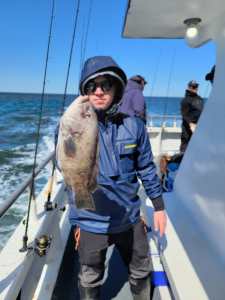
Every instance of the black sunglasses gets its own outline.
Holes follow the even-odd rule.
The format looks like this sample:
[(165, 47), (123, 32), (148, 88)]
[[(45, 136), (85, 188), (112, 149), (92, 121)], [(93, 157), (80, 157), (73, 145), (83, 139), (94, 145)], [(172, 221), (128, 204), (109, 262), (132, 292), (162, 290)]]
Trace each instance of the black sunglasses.
[(197, 83), (196, 85), (190, 85), (191, 88), (195, 89), (199, 88), (198, 87)]
[(85, 94), (90, 94), (95, 92), (98, 86), (99, 87), (100, 87), (103, 92), (108, 92), (112, 89), (113, 85), (113, 81), (109, 79), (104, 79), (106, 80), (103, 80), (99, 82), (91, 81), (86, 84), (84, 90)]

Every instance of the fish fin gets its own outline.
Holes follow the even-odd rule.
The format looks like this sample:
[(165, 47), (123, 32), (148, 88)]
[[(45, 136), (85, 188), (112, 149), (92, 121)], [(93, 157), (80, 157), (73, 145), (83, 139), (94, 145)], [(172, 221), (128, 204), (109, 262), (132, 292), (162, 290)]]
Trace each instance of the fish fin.
[(75, 144), (71, 136), (69, 136), (66, 140), (65, 139), (63, 144), (65, 155), (74, 158), (72, 157), (76, 157), (75, 156), (76, 149)]
[(91, 192), (92, 190), (92, 192), (96, 190), (97, 184), (98, 167), (98, 165), (97, 164), (96, 164), (93, 169), (93, 171), (91, 175), (90, 182), (88, 187)]
[(95, 206), (93, 198), (90, 192), (86, 190), (84, 191), (82, 191), (76, 192), (75, 203), (76, 201), (76, 207), (79, 209), (87, 209), (94, 210), (96, 209)]
[(93, 187), (92, 193), (93, 193), (100, 189), (100, 185), (98, 185), (97, 182), (95, 187)]
[(98, 161), (99, 159), (99, 148), (98, 139), (97, 137), (96, 142), (95, 153), (93, 153), (94, 157), (93, 161), (94, 163), (93, 167), (92, 168), (92, 172), (90, 178), (89, 186), (88, 187), (90, 191), (94, 192), (96, 190), (97, 186), (97, 178), (99, 171)]

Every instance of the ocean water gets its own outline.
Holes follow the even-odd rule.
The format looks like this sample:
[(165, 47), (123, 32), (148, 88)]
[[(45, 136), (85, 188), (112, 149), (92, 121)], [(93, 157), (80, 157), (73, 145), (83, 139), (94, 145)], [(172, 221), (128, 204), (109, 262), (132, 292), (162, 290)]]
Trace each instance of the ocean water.
[[(40, 103), (41, 95), (35, 94), (0, 93), (0, 187), (0, 204), (7, 199), (17, 188), (31, 173), (35, 146), (37, 126), (40, 109)], [(53, 151), (54, 147), (54, 133), (59, 120), (60, 112), (62, 108), (63, 96), (50, 94), (45, 96), (44, 100), (43, 113), (40, 132), (40, 140), (38, 150), (37, 164), (47, 157), (47, 153)], [(146, 97), (146, 103), (148, 115), (152, 117), (154, 125), (160, 126), (163, 119), (163, 115), (173, 116), (168, 119), (167, 125), (172, 126), (173, 117), (180, 114), (180, 98), (170, 98), (160, 97), (154, 98)], [(0, 220), (0, 250), (26, 212), (28, 195), (24, 193)], [(41, 174), (35, 188), (37, 193), (41, 189), (51, 170), (46, 168)], [(74, 98), (74, 95), (69, 95), (66, 100), (66, 108)]]

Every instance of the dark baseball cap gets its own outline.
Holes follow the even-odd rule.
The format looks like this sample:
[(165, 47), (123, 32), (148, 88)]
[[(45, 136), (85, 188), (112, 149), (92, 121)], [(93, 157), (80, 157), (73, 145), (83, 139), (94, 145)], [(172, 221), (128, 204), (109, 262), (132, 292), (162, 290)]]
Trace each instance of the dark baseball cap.
[(194, 88), (198, 88), (199, 84), (200, 83), (198, 83), (194, 80), (192, 80), (188, 82), (188, 87)]
[(130, 80), (135, 81), (139, 83), (141, 83), (141, 81), (144, 81), (144, 84), (147, 84), (147, 82), (143, 76), (139, 75), (134, 75), (136, 76), (132, 76), (130, 79)]

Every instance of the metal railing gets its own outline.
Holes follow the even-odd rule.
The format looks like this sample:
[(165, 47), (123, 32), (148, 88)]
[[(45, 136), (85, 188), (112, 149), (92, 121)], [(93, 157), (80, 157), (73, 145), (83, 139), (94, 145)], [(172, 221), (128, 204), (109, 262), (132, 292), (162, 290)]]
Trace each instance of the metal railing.
[(179, 128), (181, 127), (182, 117), (181, 115), (149, 115), (147, 118), (147, 126), (150, 127), (170, 127)]
[[(149, 115), (147, 118), (147, 126), (152, 127), (170, 127), (177, 128), (181, 127), (182, 116), (178, 115), (163, 115), (165, 116), (159, 115)], [(30, 175), (18, 188), (11, 196), (2, 203), (0, 205), (0, 217), (2, 217), (5, 213), (12, 205), (17, 199), (31, 184), (32, 179), (32, 175)], [(49, 154), (49, 156), (36, 168), (35, 173), (35, 179), (37, 176), (54, 157), (54, 152), (53, 152)]]
[[(0, 205), (0, 217), (2, 217), (5, 213), (12, 205), (18, 198), (26, 189), (26, 188), (30, 187), (32, 180), (32, 175), (30, 175), (18, 188), (11, 196), (2, 203)], [(35, 169), (35, 179), (39, 173), (43, 170), (48, 163), (54, 159), (54, 150), (53, 152), (49, 154), (47, 158)]]

